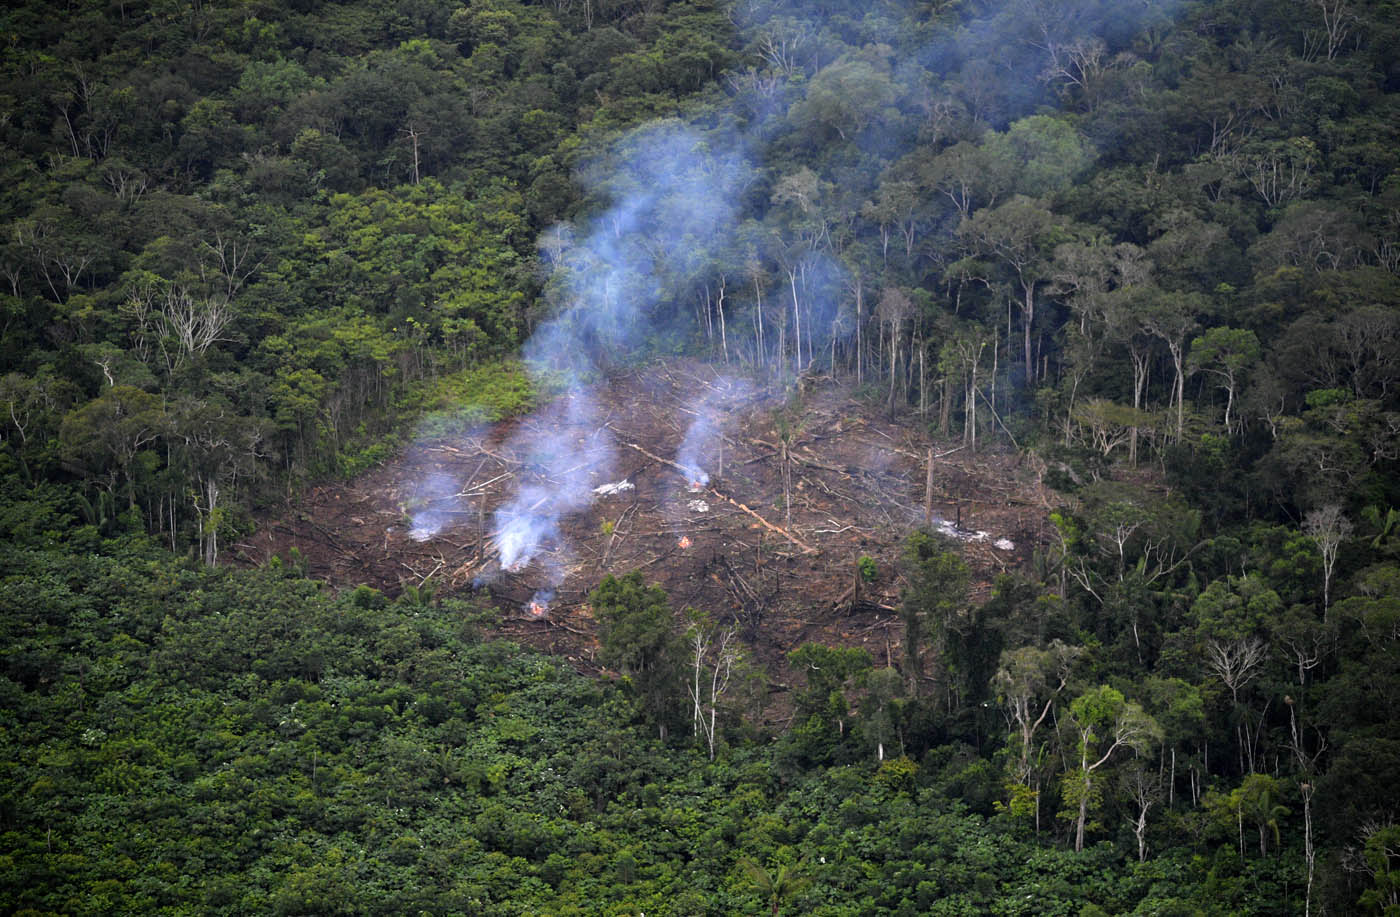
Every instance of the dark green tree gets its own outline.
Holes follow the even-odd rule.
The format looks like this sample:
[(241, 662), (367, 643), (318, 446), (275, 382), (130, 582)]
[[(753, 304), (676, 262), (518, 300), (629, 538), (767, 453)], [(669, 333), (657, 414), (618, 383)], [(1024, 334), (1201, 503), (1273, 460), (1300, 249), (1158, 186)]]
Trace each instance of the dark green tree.
[(638, 570), (619, 579), (609, 574), (588, 596), (599, 624), (600, 661), (623, 674), (630, 686), (642, 716), (656, 728), (664, 740), (678, 720), (685, 696), (683, 678), (685, 666), (684, 644), (677, 632), (676, 621), (664, 588), (646, 584)]
[(924, 696), (926, 660), (931, 655), (937, 660), (937, 669), (933, 679), (936, 694), (935, 703), (951, 707), (953, 702), (949, 674), (956, 660), (950, 659), (948, 652), (950, 632), (967, 627), (969, 622), (966, 593), (970, 577), (969, 567), (945, 539), (919, 530), (906, 539), (900, 556), (900, 571), (907, 583), (899, 608), (900, 616), (905, 628), (905, 653), (910, 692), (916, 697)]

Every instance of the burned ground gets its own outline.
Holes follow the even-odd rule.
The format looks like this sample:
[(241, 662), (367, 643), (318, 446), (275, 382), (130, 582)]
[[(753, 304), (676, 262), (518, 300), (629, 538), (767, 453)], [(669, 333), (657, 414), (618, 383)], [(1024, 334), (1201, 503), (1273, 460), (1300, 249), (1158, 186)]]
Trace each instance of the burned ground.
[[(487, 427), (470, 434), (420, 443), (392, 462), (349, 483), (321, 484), (235, 547), (239, 560), (253, 565), (298, 548), (312, 575), (340, 588), (368, 584), (392, 595), (430, 581), (440, 595), (482, 593), (501, 609), (497, 635), (565, 656), (581, 671), (597, 671), (595, 626), (585, 597), (605, 574), (638, 571), (667, 590), (678, 613), (688, 605), (739, 624), (775, 686), (788, 683), (785, 653), (807, 641), (867, 647), (878, 664), (898, 658), (902, 633), (895, 610), (901, 586), (894, 569), (902, 538), (924, 521), (926, 458), (932, 451), (934, 524), (953, 536), (974, 574), (972, 601), (984, 601), (996, 574), (1025, 567), (1047, 531), (1047, 495), (1014, 453), (970, 450), (923, 436), (915, 424), (889, 420), (842, 385), (809, 379), (800, 395), (756, 391), (704, 363), (674, 360), (613, 377), (599, 387), (602, 424), (568, 431), (581, 454), (610, 438), (615, 452), (612, 475), (597, 478), (592, 505), (563, 519), (558, 534), (532, 562), (517, 571), (501, 570), (493, 532), (493, 513), (525, 479), (541, 475), (508, 446), (544, 422), (542, 413)], [(687, 431), (707, 408), (718, 420), (701, 458), (711, 480), (700, 488), (674, 459)], [(858, 583), (857, 560), (866, 555), (877, 563), (874, 582)], [(784, 505), (784, 436), (790, 458), (790, 513)], [(544, 614), (530, 606), (536, 598), (549, 600)]]

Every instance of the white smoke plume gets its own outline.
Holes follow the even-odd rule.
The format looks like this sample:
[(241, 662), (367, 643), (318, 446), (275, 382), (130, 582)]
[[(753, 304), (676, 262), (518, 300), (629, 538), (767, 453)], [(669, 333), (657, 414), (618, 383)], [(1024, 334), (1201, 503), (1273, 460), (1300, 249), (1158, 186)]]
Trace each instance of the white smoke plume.
[(411, 520), (409, 534), (416, 541), (427, 541), (455, 522), (458, 516), (469, 509), (459, 492), (459, 483), (455, 476), (436, 470), (423, 478), (416, 487), (408, 507)]
[[(597, 406), (588, 389), (581, 385), (550, 403), (522, 424), (508, 444), (523, 462), (513, 495), (495, 511), (495, 535), (502, 567), (511, 571), (527, 565), (543, 551), (562, 546), (561, 519), (586, 507), (593, 501), (593, 487), (610, 473), (616, 454), (608, 431), (601, 427)], [(550, 564), (551, 570), (557, 570), (558, 564)]]
[[(733, 229), (737, 194), (749, 167), (737, 150), (714, 152), (696, 132), (677, 122), (663, 122), (634, 131), (617, 144), (602, 161), (585, 168), (584, 177), (594, 176), (590, 190), (611, 203), (583, 229), (558, 228), (541, 239), (541, 254), (552, 269), (545, 288), (558, 313), (538, 328), (524, 348), (527, 365), (541, 388), (562, 384), (565, 393), (523, 423), (506, 445), (525, 461), (514, 494), (495, 511), (495, 529), (502, 568), (516, 571), (563, 542), (560, 524), (565, 516), (584, 510), (595, 498), (594, 488), (610, 479), (616, 451), (592, 391), (602, 366), (623, 358), (655, 329), (657, 307), (668, 299), (670, 285), (681, 283), (707, 261), (707, 252)], [(555, 584), (563, 578), (561, 564), (546, 565)]]
[[(1112, 0), (1019, 0), (964, 17), (960, 27), (934, 27), (926, 13), (883, 11), (927, 36), (926, 43), (897, 60), (888, 45), (870, 44), (858, 54), (823, 61), (821, 33), (850, 28), (870, 7), (843, 1), (816, 7), (783, 1), (737, 4), (733, 17), (756, 46), (783, 53), (731, 81), (731, 103), (710, 109), (691, 126), (678, 119), (655, 121), (625, 134), (605, 151), (582, 164), (577, 175), (593, 217), (543, 234), (538, 247), (545, 268), (544, 299), (553, 317), (538, 326), (523, 352), (542, 389), (562, 389), (567, 394), (522, 425), (506, 447), (526, 458), (513, 495), (496, 510), (494, 531), (503, 566), (521, 568), (549, 548), (563, 547), (560, 522), (594, 500), (593, 488), (611, 480), (613, 449), (591, 390), (601, 374), (671, 322), (700, 283), (717, 273), (744, 277), (747, 264), (772, 264), (776, 281), (763, 293), (766, 308), (785, 308), (792, 320), (785, 347), (795, 373), (820, 363), (825, 349), (835, 363), (836, 350), (853, 331), (847, 268), (824, 250), (832, 228), (819, 217), (874, 193), (879, 178), (871, 170), (847, 169), (843, 178), (821, 178), (806, 167), (783, 174), (784, 166), (759, 166), (771, 144), (791, 170), (792, 148), (818, 142), (827, 118), (849, 115), (858, 145), (878, 162), (962, 138), (974, 141), (985, 127), (1002, 128), (1029, 113), (1053, 91), (1053, 50), (1104, 37), (1110, 49), (1124, 48), (1138, 28), (1171, 13), (1178, 0), (1134, 4), (1130, 9)], [(701, 480), (713, 458), (705, 451), (717, 440), (723, 400), (694, 407), (698, 415), (678, 452), (678, 463), (698, 470)], [(932, 102), (924, 120), (886, 115), (900, 105), (908, 114), (919, 105), (899, 93), (915, 93), (925, 84)], [(874, 90), (879, 110), (859, 110), (843, 87)], [(927, 235), (951, 232), (950, 225), (930, 225)], [(1090, 138), (1100, 149), (1110, 147), (1116, 138)], [(755, 349), (775, 350), (771, 341), (756, 342)], [(425, 515), (422, 532), (437, 524)]]
[(693, 414), (693, 418), (677, 451), (676, 463), (687, 470), (687, 478), (693, 489), (708, 485), (711, 478), (710, 471), (716, 467), (724, 433), (725, 422), (742, 407), (750, 403), (754, 395), (754, 387), (745, 380), (734, 378), (722, 378), (712, 385), (698, 385), (701, 394), (686, 406)]

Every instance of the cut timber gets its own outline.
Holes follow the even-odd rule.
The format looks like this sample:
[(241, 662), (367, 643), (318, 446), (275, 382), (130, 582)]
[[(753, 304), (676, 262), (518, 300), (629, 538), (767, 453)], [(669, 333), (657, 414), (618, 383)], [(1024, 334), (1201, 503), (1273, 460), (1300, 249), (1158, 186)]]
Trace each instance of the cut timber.
[(696, 469), (689, 469), (675, 462), (656, 455), (636, 444), (628, 442), (624, 444), (652, 460), (669, 466), (676, 470), (688, 479), (690, 474)]
[[(789, 531), (770, 522), (749, 507), (710, 487), (710, 492), (717, 498), (725, 501), (754, 518), (769, 530), (781, 535), (807, 554), (819, 553), (816, 549)], [(652, 453), (640, 446), (632, 443), (625, 443), (628, 447), (632, 448), (652, 460), (672, 467), (687, 478), (695, 469), (688, 469), (671, 460), (665, 459)]]
[(782, 536), (801, 549), (803, 553), (810, 554), (818, 553), (817, 549), (811, 546), (787, 530), (768, 521), (756, 512), (745, 505), (711, 487), (710, 492), (717, 498), (727, 502), (754, 518), (768, 529)]

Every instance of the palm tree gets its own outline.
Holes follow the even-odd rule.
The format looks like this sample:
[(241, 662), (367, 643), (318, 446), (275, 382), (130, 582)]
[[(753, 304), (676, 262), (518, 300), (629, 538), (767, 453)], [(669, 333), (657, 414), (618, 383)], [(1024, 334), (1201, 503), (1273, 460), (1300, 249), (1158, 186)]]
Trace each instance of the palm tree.
[(1254, 774), (1247, 776), (1240, 789), (1246, 812), (1255, 821), (1259, 834), (1259, 850), (1261, 858), (1267, 855), (1267, 836), (1272, 831), (1275, 847), (1280, 846), (1279, 819), (1292, 813), (1291, 809), (1278, 803), (1278, 796), (1283, 786), (1282, 780), (1261, 774)]
[(801, 864), (783, 864), (778, 866), (775, 871), (771, 872), (749, 858), (741, 858), (740, 863), (749, 875), (761, 896), (769, 901), (772, 915), (778, 915), (781, 903), (789, 900), (806, 888), (810, 880), (799, 873)]

